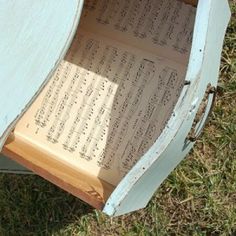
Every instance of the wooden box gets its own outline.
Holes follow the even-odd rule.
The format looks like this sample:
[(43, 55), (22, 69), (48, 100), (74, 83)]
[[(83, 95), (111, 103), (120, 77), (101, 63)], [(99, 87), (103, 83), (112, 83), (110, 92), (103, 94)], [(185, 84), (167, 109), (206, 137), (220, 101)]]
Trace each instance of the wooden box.
[(223, 39), (230, 16), (229, 6), (226, 0), (215, 1), (211, 0), (144, 0), (140, 1), (128, 0), (89, 0), (84, 2), (79, 0), (35, 1), (6, 1), (0, 12), (1, 45), (0, 76), (1, 89), (0, 98), (0, 147), (3, 155), (0, 159), (0, 170), (7, 172), (29, 173), (31, 171), (41, 176), (111, 216), (124, 214), (145, 207), (153, 194), (161, 183), (186, 155), (198, 137), (205, 122), (215, 96)]

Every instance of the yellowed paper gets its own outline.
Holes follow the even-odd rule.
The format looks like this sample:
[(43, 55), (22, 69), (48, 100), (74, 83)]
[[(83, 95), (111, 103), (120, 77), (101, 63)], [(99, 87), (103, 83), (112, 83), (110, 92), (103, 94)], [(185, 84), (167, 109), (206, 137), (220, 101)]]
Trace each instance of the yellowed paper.
[[(107, 34), (103, 25), (99, 31), (101, 18), (107, 18), (103, 15), (97, 18), (100, 8), (94, 7), (99, 3), (102, 7), (103, 1), (92, 1), (87, 3), (85, 15), (82, 23), (66, 59), (61, 64), (49, 83), (35, 102), (17, 125), (15, 133), (33, 145), (43, 149), (54, 157), (101, 178), (112, 184), (116, 185), (120, 180), (149, 149), (161, 133), (167, 122), (175, 105), (183, 86), (186, 69), (186, 63), (185, 58), (189, 51), (190, 44), (185, 52), (179, 52), (170, 45), (165, 46), (177, 56), (171, 61), (171, 54), (166, 58), (158, 56), (158, 50), (151, 53), (146, 48), (145, 43), (141, 44), (139, 49), (131, 43), (132, 38), (129, 34), (126, 40), (116, 40), (108, 35), (115, 34), (116, 30), (108, 28)], [(95, 11), (98, 22), (91, 23), (88, 19), (90, 11)], [(92, 24), (97, 29), (95, 33), (88, 31)], [(121, 7), (126, 3), (121, 1)], [(121, 32), (119, 37), (126, 33)], [(108, 14), (109, 10), (103, 11)], [(176, 58), (180, 60), (178, 64)]]

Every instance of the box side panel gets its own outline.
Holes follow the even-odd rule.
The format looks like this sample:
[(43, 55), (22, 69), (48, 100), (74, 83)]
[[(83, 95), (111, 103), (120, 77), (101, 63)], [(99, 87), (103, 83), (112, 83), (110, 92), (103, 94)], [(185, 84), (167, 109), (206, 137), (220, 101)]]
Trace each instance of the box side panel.
[(23, 174), (33, 174), (33, 172), (29, 171), (29, 170), (22, 166), (5, 156), (1, 155), (0, 156), (0, 172), (2, 173), (6, 173)]
[[(162, 154), (158, 156), (158, 151), (161, 147), (161, 143), (154, 144), (156, 151), (152, 150), (149, 155), (145, 157), (139, 162), (136, 165), (118, 186), (106, 204), (104, 211), (106, 214), (117, 216), (145, 207), (157, 188), (189, 151), (194, 143), (186, 142), (186, 137), (192, 125), (192, 123), (205, 92), (208, 83), (210, 82), (214, 85), (217, 83), (221, 49), (225, 31), (230, 15), (228, 4), (226, 0), (217, 2), (210, 0), (199, 0), (198, 12), (196, 21), (195, 30), (201, 29), (201, 32), (195, 32), (195, 37), (193, 43), (193, 47), (190, 60), (189, 70), (186, 79), (190, 80), (194, 86), (190, 86), (188, 93), (185, 100), (181, 110), (179, 110), (179, 114), (185, 114), (185, 118), (182, 119), (182, 124), (178, 132), (173, 136), (171, 141)], [(198, 60), (202, 63), (200, 73), (196, 74), (193, 69)], [(150, 164), (148, 158), (152, 158), (156, 156), (154, 161)], [(172, 133), (171, 125), (167, 129)], [(180, 122), (177, 119), (178, 115), (175, 115), (176, 122)], [(203, 57), (198, 57), (199, 51)], [(203, 45), (198, 43), (203, 41)], [(207, 67), (211, 64), (211, 68)], [(204, 35), (204, 28), (206, 29)], [(187, 113), (185, 112), (187, 108)], [(140, 175), (138, 174), (144, 172)]]
[(69, 1), (65, 0), (51, 1), (35, 1), (25, 0), (19, 1), (4, 1), (1, 3), (0, 14), (0, 53), (1, 54), (0, 63), (0, 151), (9, 133), (13, 128), (16, 122), (32, 101), (37, 95), (39, 91), (45, 84), (66, 52), (72, 39), (78, 23), (83, 3), (83, 0), (75, 0)]

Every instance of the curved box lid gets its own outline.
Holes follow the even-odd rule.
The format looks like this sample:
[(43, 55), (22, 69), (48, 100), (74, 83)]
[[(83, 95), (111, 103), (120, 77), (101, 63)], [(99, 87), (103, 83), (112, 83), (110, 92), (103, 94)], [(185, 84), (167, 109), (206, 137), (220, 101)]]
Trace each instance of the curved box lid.
[(51, 0), (53, 1), (43, 0), (34, 1), (28, 0), (11, 0), (2, 2), (0, 10), (0, 103), (0, 151), (9, 133), (14, 127), (16, 122), (34, 99), (48, 80), (70, 45), (78, 24), (83, 4), (83, 0)]

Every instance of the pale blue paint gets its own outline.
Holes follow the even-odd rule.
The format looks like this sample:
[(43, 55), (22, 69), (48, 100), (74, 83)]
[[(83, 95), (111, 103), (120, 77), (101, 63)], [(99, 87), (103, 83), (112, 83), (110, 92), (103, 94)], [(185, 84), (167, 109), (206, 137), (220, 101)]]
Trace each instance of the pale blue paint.
[(52, 73), (68, 49), (72, 40), (74, 34), (79, 20), (83, 3), (83, 0), (27, 0), (0, 0), (0, 94), (0, 151), (5, 140), (19, 118), (36, 95), (45, 84)]
[[(184, 88), (175, 108), (172, 116), (162, 134), (151, 148), (132, 169), (121, 182), (114, 191), (108, 200), (103, 211), (108, 215), (115, 216), (123, 214), (145, 207), (153, 194), (161, 183), (186, 155), (192, 147), (193, 143), (185, 143), (185, 139), (190, 129), (200, 103), (205, 93), (206, 87), (209, 82), (216, 86), (218, 75), (218, 71), (220, 60), (220, 56), (224, 34), (230, 16), (229, 7), (226, 0), (199, 0), (195, 24), (192, 48), (186, 78), (191, 81), (191, 85)], [(12, 80), (6, 79), (0, 71), (0, 78), (1, 86), (4, 85), (4, 90), (0, 97), (7, 97), (7, 92), (12, 91), (13, 83), (16, 89), (21, 85), (19, 80), (19, 85), (15, 84), (13, 78), (25, 68), (24, 77), (19, 77), (25, 87), (20, 90), (13, 90), (14, 98), (9, 103), (14, 109), (18, 106), (13, 102), (18, 100), (19, 95), (26, 91), (26, 94), (19, 103), (18, 113), (16, 113), (6, 106), (5, 110), (13, 117), (19, 113), (25, 107), (26, 101), (32, 97), (48, 74), (54, 67), (65, 52), (65, 44), (67, 49), (69, 44), (64, 36), (61, 42), (64, 40), (64, 44), (56, 40), (61, 33), (68, 34), (70, 39), (72, 34), (68, 33), (73, 20), (72, 14), (68, 14), (72, 17), (70, 22), (70, 20), (55, 19), (54, 25), (54, 29), (49, 27), (47, 33), (39, 39), (46, 44), (42, 53), (40, 50), (36, 52), (40, 55), (41, 60), (35, 62), (37, 55), (33, 53), (32, 58), (30, 58), (24, 63), (19, 59), (24, 58), (23, 51), (19, 55), (15, 55), (18, 63), (9, 64), (6, 75), (11, 76)], [(39, 1), (34, 4), (48, 4), (51, 6), (56, 3), (54, 7), (59, 9), (52, 9), (61, 14), (66, 14), (64, 6), (70, 4), (71, 10), (76, 2), (62, 1)], [(6, 127), (9, 119), (0, 113), (0, 128)], [(5, 52), (5, 58), (10, 60), (14, 55), (6, 53), (11, 49), (6, 49), (0, 44), (0, 53)], [(55, 37), (55, 47), (51, 48), (52, 44), (46, 40)], [(0, 30), (3, 26), (2, 19), (3, 14), (1, 8), (0, 13)], [(40, 19), (45, 25), (39, 23), (39, 28), (46, 27), (47, 20)], [(42, 8), (43, 14), (49, 16), (49, 9)], [(65, 26), (65, 28), (57, 27), (56, 20)], [(1, 99), (0, 104), (0, 110), (6, 104)], [(73, 11), (75, 19), (77, 18), (80, 13), (81, 8), (78, 8), (79, 13), (78, 15)], [(7, 167), (8, 159), (1, 159)], [(20, 32), (29, 29), (24, 25), (24, 29), (19, 28)], [(6, 60), (0, 59), (0, 63), (8, 64)], [(30, 52), (28, 46), (24, 49), (26, 53)], [(32, 67), (27, 67), (33, 58)], [(18, 34), (11, 38), (14, 42), (14, 37), (18, 38)], [(35, 72), (38, 78), (37, 80), (35, 76), (31, 78)], [(17, 65), (24, 66), (20, 70)], [(23, 0), (22, 2), (26, 4), (28, 0)], [(43, 55), (45, 55), (45, 61), (42, 61)], [(9, 161), (9, 168), (13, 166)], [(35, 84), (28, 86), (34, 81)], [(35, 40), (37, 47), (37, 36)], [(14, 1), (9, 1), (10, 5)], [(74, 32), (75, 25), (72, 26)], [(55, 35), (50, 35), (51, 31)], [(4, 40), (6, 44), (7, 36)], [(55, 50), (61, 50), (59, 53)]]
[(220, 60), (220, 55), (222, 48), (223, 39), (230, 16), (230, 12), (227, 0), (214, 1), (216, 0), (199, 0), (195, 24), (192, 48), (187, 72), (186, 79), (191, 81), (191, 85), (183, 91), (175, 108), (173, 115), (163, 133), (152, 147), (131, 170), (120, 183), (109, 198), (103, 210), (106, 214), (113, 216), (117, 216), (145, 207), (148, 202), (158, 187), (169, 174), (186, 155), (192, 147), (193, 143), (185, 143), (185, 139), (191, 128), (193, 120), (205, 92), (208, 83), (211, 82), (214, 86), (217, 83)]
[(14, 161), (10, 159), (9, 158), (2, 155), (0, 155), (0, 172), (3, 173), (7, 173), (24, 174), (32, 174), (34, 173), (28, 170), (24, 167), (20, 165)]

